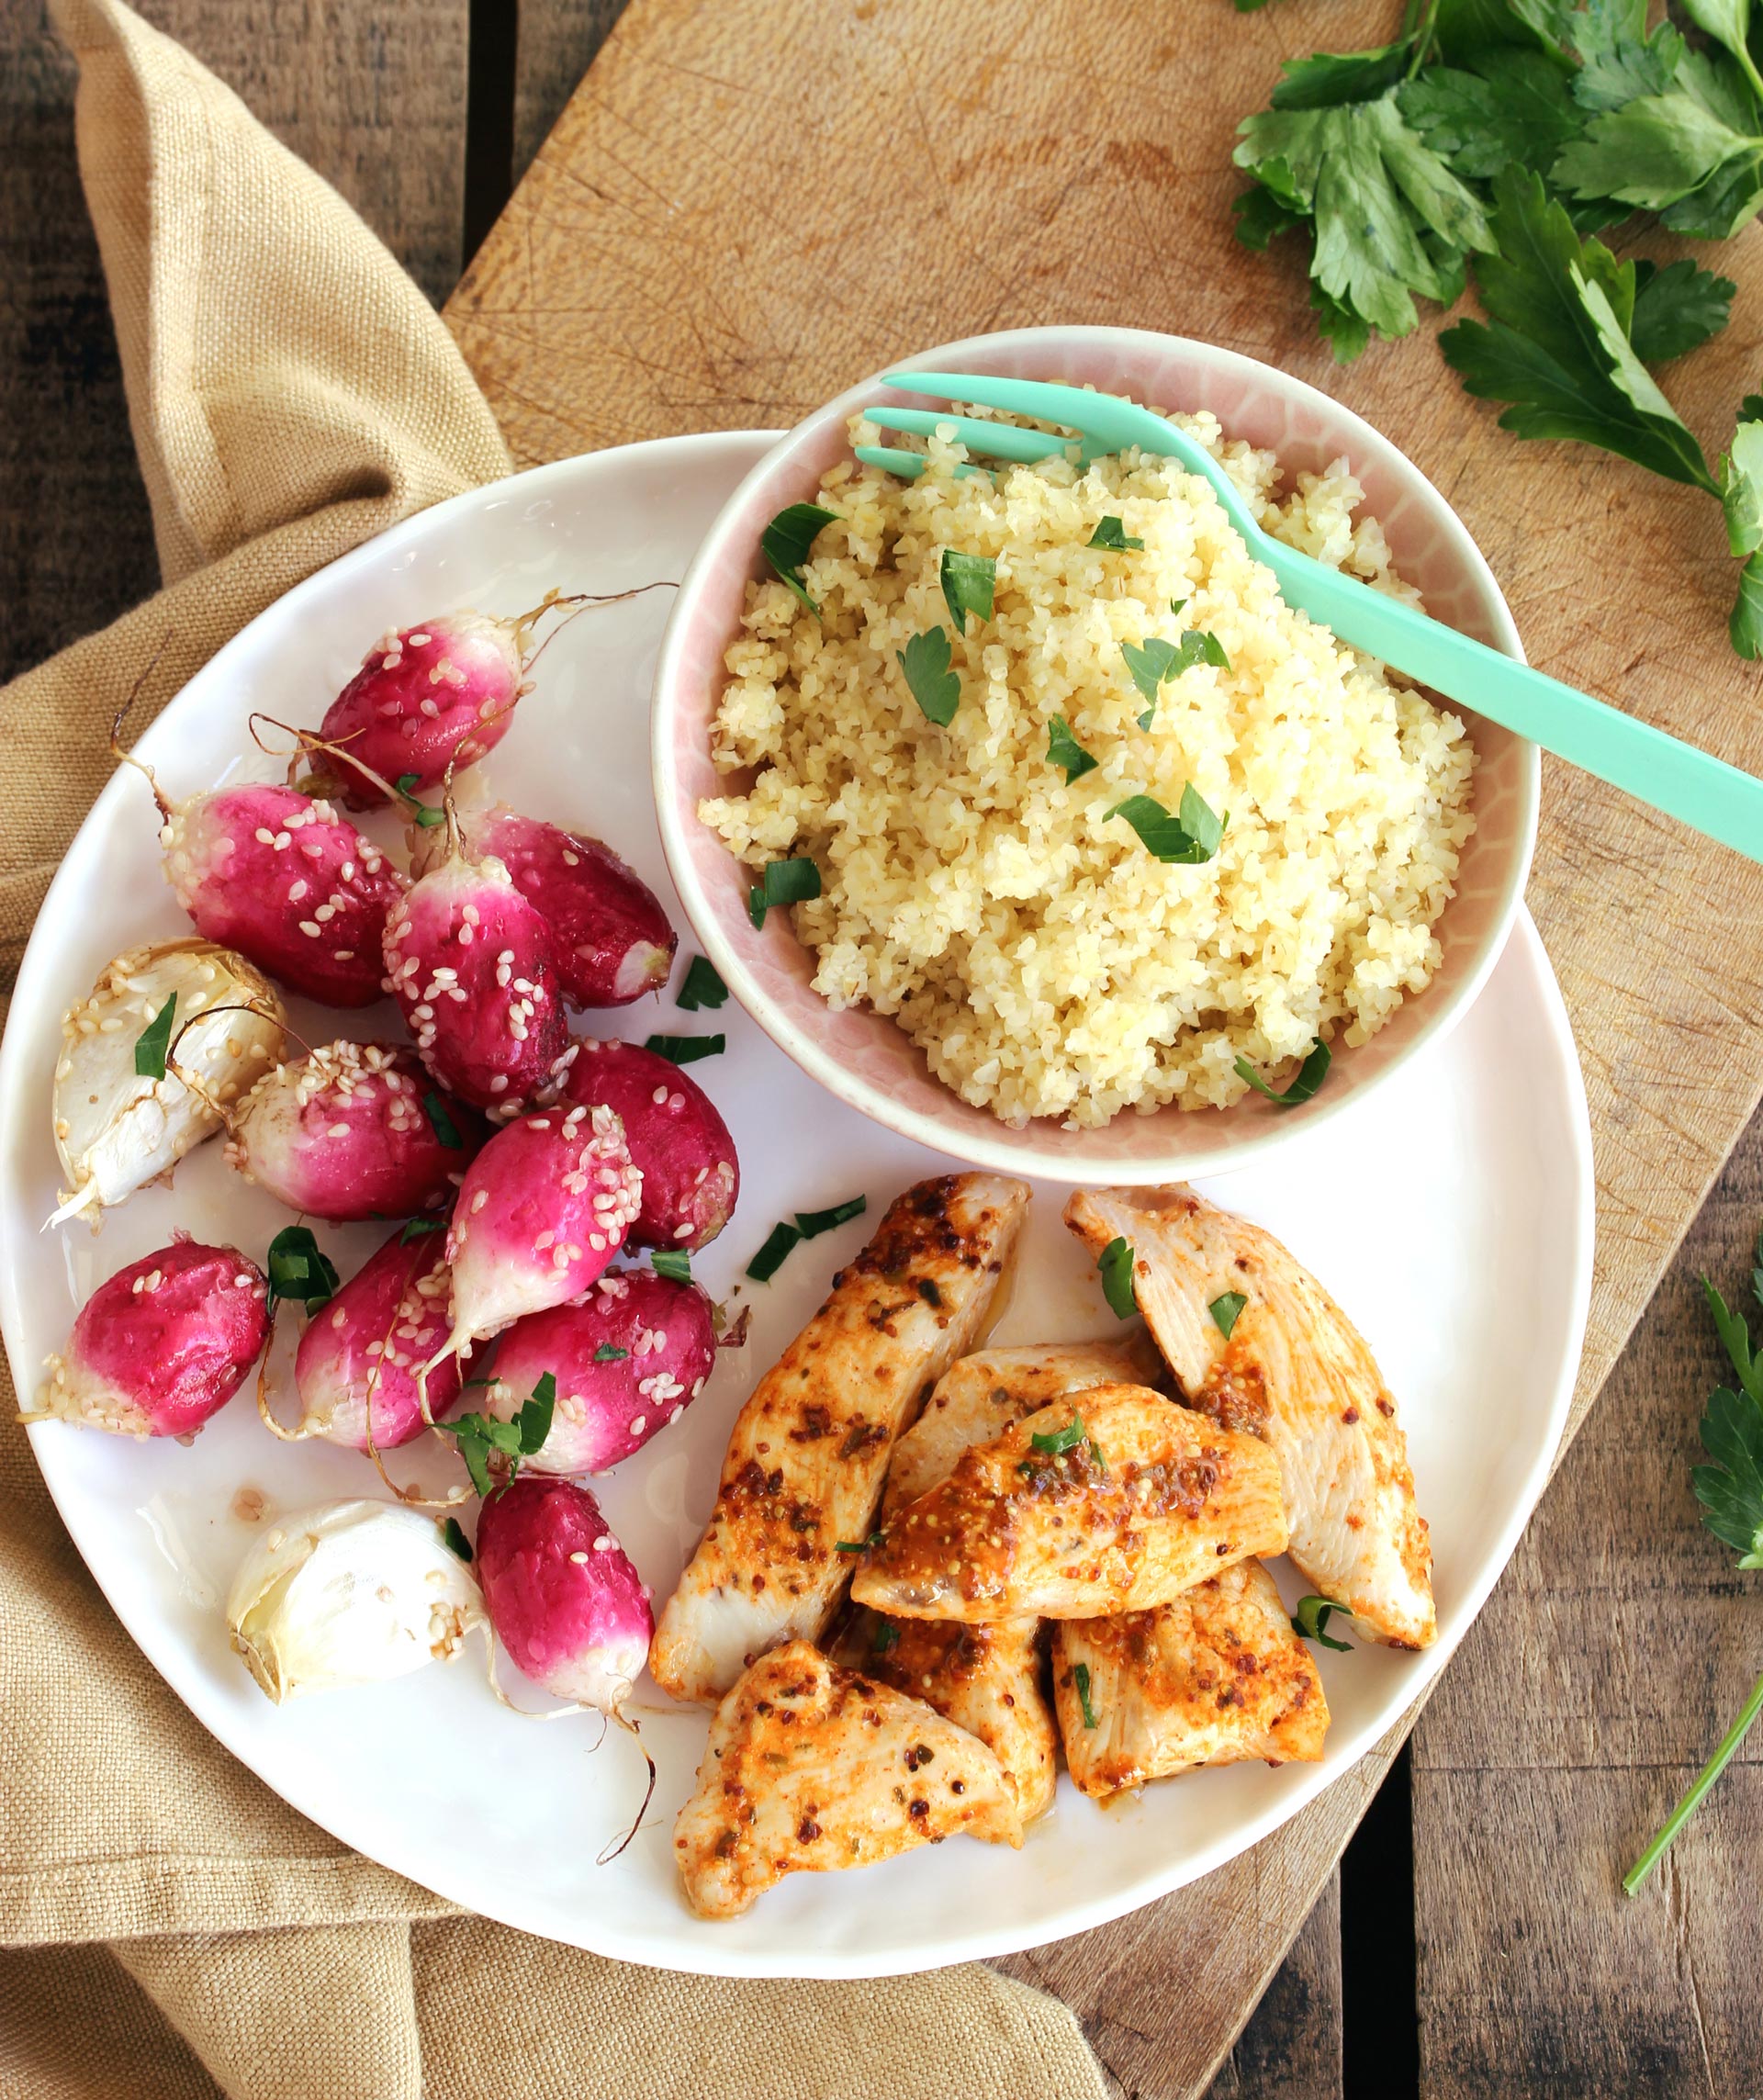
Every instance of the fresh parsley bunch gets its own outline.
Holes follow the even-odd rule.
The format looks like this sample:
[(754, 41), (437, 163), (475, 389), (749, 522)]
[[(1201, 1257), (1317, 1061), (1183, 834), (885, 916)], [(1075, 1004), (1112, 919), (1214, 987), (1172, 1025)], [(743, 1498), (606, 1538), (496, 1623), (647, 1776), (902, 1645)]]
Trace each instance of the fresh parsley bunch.
[(1469, 392), (1508, 404), (1500, 424), (1519, 436), (1590, 443), (1721, 501), (1733, 556), (1745, 563), (1728, 633), (1741, 657), (1763, 652), (1763, 397), (1746, 398), (1728, 453), (1712, 466), (1649, 371), (1701, 346), (1727, 324), (1735, 286), (1688, 260), (1620, 262), (1592, 235), (1647, 210), (1675, 232), (1725, 239), (1763, 208), (1763, 74), (1751, 50), (1752, 0), (1679, 0), (1695, 42), (1669, 20), (1647, 31), (1647, 0), (1407, 0), (1400, 34), (1385, 47), (1287, 62), (1268, 109), (1243, 120), (1235, 158), (1253, 180), (1237, 204), (1239, 239), (1257, 250), (1288, 230), (1309, 231), (1312, 308), (1340, 362), (1417, 326), (1416, 297), (1454, 304), (1470, 275), (1488, 320), (1446, 330), (1440, 346)]
[[(1763, 1359), (1756, 1353), (1745, 1312), (1729, 1308), (1719, 1290), (1704, 1276), (1701, 1285), (1718, 1333), (1736, 1377), (1736, 1389), (1721, 1386), (1710, 1395), (1701, 1425), (1701, 1440), (1712, 1463), (1693, 1468), (1690, 1480), (1708, 1528), (1738, 1555), (1737, 1567), (1747, 1571), (1763, 1568)], [(1763, 1708), (1763, 1678), (1758, 1679), (1733, 1725), (1673, 1813), (1624, 1878), (1624, 1892), (1634, 1895), (1723, 1771)], [(1752, 1275), (1753, 1296), (1763, 1304), (1763, 1235), (1759, 1233)]]

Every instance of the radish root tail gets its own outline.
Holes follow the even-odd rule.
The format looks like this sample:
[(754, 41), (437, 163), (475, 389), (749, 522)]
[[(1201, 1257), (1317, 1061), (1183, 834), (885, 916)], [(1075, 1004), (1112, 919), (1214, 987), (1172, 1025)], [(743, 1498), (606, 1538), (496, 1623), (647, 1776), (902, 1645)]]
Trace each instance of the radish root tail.
[(610, 1845), (596, 1858), (596, 1866), (608, 1866), (623, 1853), (641, 1827), (657, 1786), (657, 1770), (654, 1758), (642, 1739), (638, 1724), (615, 1708), (611, 1716), (612, 1720), (633, 1737), (645, 1759), (647, 1769), (646, 1785), (635, 1816), (623, 1836), (615, 1845)]

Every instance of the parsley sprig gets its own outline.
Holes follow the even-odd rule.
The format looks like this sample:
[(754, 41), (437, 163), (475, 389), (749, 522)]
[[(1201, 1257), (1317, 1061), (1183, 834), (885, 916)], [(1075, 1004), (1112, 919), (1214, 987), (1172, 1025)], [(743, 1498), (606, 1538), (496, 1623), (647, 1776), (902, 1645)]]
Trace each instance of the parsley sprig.
[(1506, 404), (1500, 425), (1522, 438), (1586, 442), (1720, 500), (1740, 578), (1728, 632), (1739, 656), (1763, 654), (1763, 401), (1746, 397), (1727, 454), (1712, 465), (1649, 371), (1702, 345), (1727, 324), (1735, 286), (1690, 260), (1616, 259), (1593, 235), (1649, 211), (1671, 233), (1725, 240), (1763, 208), (1763, 19), (1749, 0), (1681, 0), (1690, 34), (1668, 20), (1648, 31), (1646, 0), (1409, 0), (1393, 41), (1368, 51), (1287, 61), (1266, 109), (1242, 120), (1235, 158), (1252, 184), (1236, 202), (1238, 238), (1256, 251), (1291, 231), (1309, 237), (1312, 310), (1341, 363), (1417, 327), (1416, 298), (1452, 306), (1471, 276), (1488, 319), (1446, 330), (1440, 347), (1469, 393)]
[(502, 1485), (510, 1484), (518, 1474), (522, 1459), (536, 1454), (545, 1443), (552, 1422), (556, 1394), (556, 1376), (548, 1371), (538, 1379), (530, 1397), (509, 1421), (477, 1413), (464, 1414), (442, 1425), (455, 1437), (478, 1497), (488, 1497), (495, 1485), (489, 1467), (489, 1454), (495, 1451), (507, 1461)]
[[(1691, 1469), (1691, 1483), (1708, 1529), (1738, 1555), (1737, 1567), (1745, 1570), (1763, 1569), (1763, 1358), (1756, 1353), (1745, 1311), (1730, 1308), (1715, 1286), (1704, 1275), (1702, 1288), (1720, 1339), (1736, 1377), (1736, 1388), (1722, 1386), (1710, 1395), (1700, 1427), (1701, 1440), (1712, 1463)], [(1623, 1880), (1624, 1892), (1634, 1895), (1716, 1781), (1763, 1709), (1763, 1677), (1759, 1677), (1733, 1724), (1673, 1812)], [(1753, 1296), (1763, 1304), (1763, 1233), (1758, 1234), (1752, 1279)]]

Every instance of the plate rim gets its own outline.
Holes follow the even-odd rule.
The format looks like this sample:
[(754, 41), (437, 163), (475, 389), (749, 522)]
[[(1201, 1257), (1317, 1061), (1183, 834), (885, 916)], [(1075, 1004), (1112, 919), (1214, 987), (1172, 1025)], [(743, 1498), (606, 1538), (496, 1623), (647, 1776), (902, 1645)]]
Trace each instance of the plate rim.
[[(1130, 1914), (1225, 1865), (1295, 1816), (1350, 1769), (1421, 1691), (1431, 1690), (1506, 1567), (1553, 1470), (1578, 1375), (1588, 1323), (1594, 1253), (1595, 1196), (1589, 1106), (1564, 998), (1527, 907), (1521, 906), (1499, 960), (1522, 953), (1540, 1009), (1545, 1041), (1570, 1112), (1566, 1136), (1575, 1166), (1573, 1284), (1539, 1452), (1497, 1533), (1484, 1578), (1467, 1591), (1462, 1633), (1425, 1654), (1426, 1674), (1396, 1714), (1361, 1725), (1338, 1769), (1318, 1768), (1218, 1844), (1191, 1852), (1167, 1871), (1067, 1912), (1054, 1933), (1001, 1923), (917, 1956), (802, 1949), (786, 1960), (713, 1942), (691, 1947), (689, 1973), (718, 1976), (852, 1980), (909, 1974), (1053, 1943)], [(700, 462), (706, 448), (725, 448), (758, 458), (776, 433), (744, 431), (689, 433), (603, 449), (526, 469), (417, 512), (307, 577), (258, 612), (167, 702), (140, 741), (148, 746), (197, 678), (223, 677), (259, 623), (321, 593), (331, 579), (384, 560), (402, 544), (510, 490), (533, 495), (595, 463), (638, 455)], [(230, 1712), (209, 1698), (199, 1673), (187, 1691), (160, 1658), (158, 1637), (142, 1637), (147, 1619), (87, 1561), (34, 1428), (26, 1431), (36, 1462), (75, 1551), (129, 1637), (172, 1693), (222, 1748), (302, 1817), (363, 1857), (465, 1908), (542, 1938), (556, 1937), (471, 1892), (460, 1894), (430, 1855), (414, 1870), (396, 1840), (387, 1849), (370, 1827), (365, 1843), (347, 1814), (318, 1816), (283, 1794), (232, 1742)], [(0, 1045), (0, 1120), (16, 1094), (28, 1028), (9, 1022), (42, 1004), (37, 978), (51, 968), (38, 932), (59, 892), (74, 887), (73, 864), (87, 829), (106, 823), (129, 770), (119, 766), (93, 805), (49, 888), (21, 962), (8, 1026)], [(599, 1930), (607, 1914), (585, 1915), (581, 1931), (556, 1942), (646, 1968), (679, 1969), (685, 1948), (618, 1945)], [(18, 1390), (20, 1313), (17, 1272), (0, 1264), (0, 1326)], [(173, 1643), (172, 1663), (182, 1664), (185, 1650)], [(1229, 1176), (1207, 1172), (1208, 1184)]]

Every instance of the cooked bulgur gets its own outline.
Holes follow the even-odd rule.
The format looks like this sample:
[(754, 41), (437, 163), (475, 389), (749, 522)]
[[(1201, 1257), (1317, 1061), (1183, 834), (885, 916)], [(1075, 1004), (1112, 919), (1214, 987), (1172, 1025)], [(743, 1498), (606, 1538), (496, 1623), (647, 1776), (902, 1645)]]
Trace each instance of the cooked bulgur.
[[(1010, 1122), (1045, 1115), (1096, 1126), (1121, 1110), (1230, 1104), (1245, 1092), (1236, 1058), (1269, 1072), (1325, 1038), (1362, 1044), (1434, 972), (1441, 954), (1433, 933), (1469, 833), (1473, 750), (1459, 722), (1285, 604), (1203, 480), (1169, 461), (1130, 454), (1080, 468), (1064, 459), (958, 479), (961, 448), (938, 438), (916, 483), (847, 461), (824, 477), (821, 500), (834, 512), (803, 573), (819, 620), (779, 580), (751, 584), (712, 736), (713, 761), (744, 791), (701, 803), (699, 814), (756, 870), (777, 857), (813, 856), (824, 893), (793, 910), (797, 934), (817, 955), (815, 987), (836, 1007), (862, 1002), (898, 1019), (944, 1083)], [(1402, 596), (1378, 522), (1353, 516), (1364, 495), (1342, 460), (1278, 500), (1275, 456), (1223, 439), (1214, 418), (1176, 418), (1222, 462), (1270, 532)], [(1195, 866), (1160, 863), (1111, 806), (1142, 793), (1175, 811), (1186, 782), (1230, 822), (1215, 859)], [(1230, 668), (1200, 663), (1162, 685), (1149, 731), (1121, 646), (1196, 629), (1215, 634)], [(961, 703), (945, 730), (915, 705), (895, 657), (914, 634), (939, 624), (951, 634)], [(995, 559), (995, 616), (956, 637), (938, 578), (945, 546)], [(1055, 715), (1097, 762), (1072, 783), (1047, 754)], [(1144, 548), (1112, 552), (1087, 544), (1108, 514)]]

